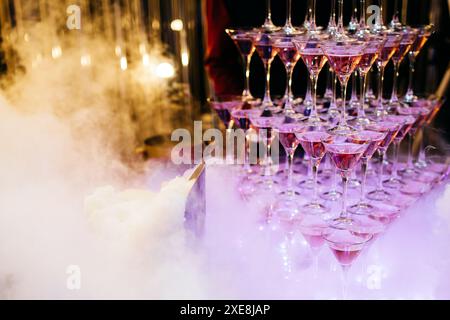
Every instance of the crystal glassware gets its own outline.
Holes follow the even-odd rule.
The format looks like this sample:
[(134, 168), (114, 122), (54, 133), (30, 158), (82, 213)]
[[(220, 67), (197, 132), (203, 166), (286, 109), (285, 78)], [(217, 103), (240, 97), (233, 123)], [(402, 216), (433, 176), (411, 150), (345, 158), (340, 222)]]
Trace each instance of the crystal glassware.
[(363, 39), (367, 45), (364, 50), (362, 57), (358, 66), (358, 69), (360, 77), (360, 100), (359, 107), (356, 120), (355, 121), (357, 126), (362, 127), (370, 123), (369, 119), (366, 115), (364, 105), (365, 107), (365, 101), (367, 80), (367, 76), (373, 65), (377, 59), (386, 41), (386, 37), (377, 35), (369, 35), (362, 33), (360, 39)]
[(208, 98), (208, 102), (211, 106), (214, 111), (215, 111), (222, 122), (227, 129), (233, 126), (231, 115), (231, 111), (234, 109), (240, 108), (243, 104), (240, 96), (232, 95), (221, 95)]
[(394, 110), (402, 106), (402, 104), (399, 99), (397, 90), (398, 90), (397, 82), (399, 74), (399, 68), (401, 63), (410, 50), (416, 39), (419, 32), (415, 29), (407, 27), (403, 27), (400, 31), (402, 38), (398, 49), (392, 58), (393, 63), (394, 67), (394, 76), (392, 93), (391, 98), (389, 102), (389, 108)]
[(262, 103), (262, 108), (266, 111), (279, 111), (272, 101), (270, 93), (270, 75), (271, 65), (274, 59), (277, 54), (277, 50), (273, 46), (273, 41), (272, 41), (269, 33), (259, 32), (252, 34), (254, 43), (256, 50), (264, 65), (266, 76), (266, 83), (265, 94)]
[(328, 40), (323, 42), (321, 47), (337, 77), (341, 85), (342, 110), (340, 120), (337, 127), (333, 129), (333, 133), (338, 134), (346, 134), (354, 130), (347, 124), (346, 99), (347, 85), (350, 77), (360, 62), (366, 45), (364, 42), (355, 40)]
[(310, 164), (312, 168), (314, 184), (313, 195), (312, 201), (306, 204), (301, 212), (315, 213), (319, 214), (327, 212), (330, 209), (325, 206), (319, 201), (317, 183), (318, 169), (321, 161), (325, 154), (324, 142), (329, 141), (332, 137), (332, 136), (322, 131), (308, 131), (296, 135), (306, 154), (310, 157)]
[(377, 151), (379, 146), (384, 140), (386, 135), (386, 133), (364, 130), (353, 133), (347, 138), (351, 143), (360, 144), (364, 144), (369, 145), (361, 158), (362, 177), (360, 199), (358, 203), (348, 208), (349, 212), (356, 214), (368, 214), (374, 211), (374, 207), (365, 200), (365, 192), (367, 173), (368, 164), (373, 155)]
[(345, 300), (347, 297), (348, 273), (351, 266), (363, 250), (372, 239), (372, 235), (359, 235), (348, 229), (333, 226), (326, 229), (323, 234), (324, 239), (338, 262), (342, 268), (342, 295)]
[(414, 166), (413, 159), (412, 148), (413, 144), (413, 140), (416, 133), (423, 125), (426, 121), (427, 117), (431, 110), (423, 107), (405, 107), (397, 109), (397, 111), (400, 115), (411, 116), (415, 117), (416, 120), (410, 129), (408, 133), (408, 155), (406, 167), (398, 172), (399, 175), (404, 178), (415, 178), (418, 173)]
[(279, 27), (275, 26), (272, 20), (272, 19), (271, 0), (266, 0), (266, 17), (264, 23), (261, 27), (264, 31), (272, 32), (276, 31), (280, 29)]
[(325, 122), (319, 118), (317, 110), (317, 85), (318, 77), (321, 71), (327, 60), (321, 48), (321, 38), (317, 35), (306, 37), (296, 37), (293, 41), (300, 55), (308, 70), (311, 84), (312, 106), (311, 112), (307, 120), (309, 125), (321, 125)]
[(338, 135), (334, 135), (331, 139), (323, 142), (327, 153), (330, 154), (332, 161), (341, 175), (343, 187), (342, 208), (339, 217), (336, 221), (340, 223), (343, 222), (348, 221), (347, 198), (348, 182), (353, 170), (369, 146), (368, 144), (358, 144), (350, 142), (349, 143), (348, 136)]
[(378, 75), (378, 93), (376, 111), (376, 117), (381, 118), (387, 115), (387, 110), (383, 102), (383, 96), (384, 74), (385, 68), (398, 49), (403, 36), (399, 32), (385, 31), (379, 34), (386, 36), (386, 41), (377, 59)]
[(380, 158), (378, 178), (378, 184), (376, 189), (368, 193), (367, 196), (370, 200), (381, 201), (385, 201), (390, 199), (391, 193), (387, 192), (383, 187), (383, 172), (385, 155), (388, 148), (395, 138), (401, 128), (401, 127), (398, 123), (382, 120), (375, 123), (372, 123), (367, 126), (366, 125), (366, 129), (372, 131), (380, 132), (385, 134), (385, 137), (378, 147), (378, 153)]
[(408, 56), (409, 58), (409, 83), (407, 92), (404, 98), (404, 102), (411, 103), (417, 100), (417, 98), (414, 94), (414, 90), (413, 86), (414, 82), (415, 63), (417, 57), (428, 40), (434, 31), (434, 25), (426, 25), (415, 28), (418, 32), (417, 37), (410, 49)]
[(398, 161), (400, 145), (403, 140), (409, 132), (416, 121), (415, 117), (411, 116), (390, 115), (386, 117), (387, 121), (398, 123), (401, 127), (396, 136), (393, 143), (394, 147), (394, 156), (391, 177), (383, 182), (383, 186), (389, 188), (398, 189), (404, 184), (400, 178), (398, 174)]
[(240, 29), (225, 29), (226, 32), (233, 41), (238, 49), (242, 57), (244, 64), (244, 73), (245, 77), (244, 88), (242, 94), (242, 100), (248, 102), (256, 102), (250, 91), (250, 64), (252, 56), (255, 50), (255, 48), (251, 34), (250, 30)]
[(293, 118), (299, 118), (304, 116), (297, 114), (294, 110), (294, 105), (293, 101), (294, 99), (292, 91), (292, 87), (293, 71), (295, 66), (300, 58), (300, 54), (292, 41), (292, 36), (278, 36), (274, 35), (276, 36), (272, 36), (273, 41), (273, 45), (284, 65), (286, 69), (287, 77), (287, 93), (284, 108), (284, 115)]
[(291, 218), (298, 214), (300, 210), (298, 203), (298, 197), (299, 193), (294, 189), (293, 182), (293, 163), (295, 151), (300, 143), (299, 139), (297, 138), (297, 134), (303, 132), (304, 128), (301, 124), (295, 123), (281, 123), (272, 130), (278, 135), (280, 142), (284, 148), (287, 156), (288, 166), (288, 175), (286, 189), (277, 197), (276, 202), (272, 204), (271, 209), (272, 214), (284, 218)]

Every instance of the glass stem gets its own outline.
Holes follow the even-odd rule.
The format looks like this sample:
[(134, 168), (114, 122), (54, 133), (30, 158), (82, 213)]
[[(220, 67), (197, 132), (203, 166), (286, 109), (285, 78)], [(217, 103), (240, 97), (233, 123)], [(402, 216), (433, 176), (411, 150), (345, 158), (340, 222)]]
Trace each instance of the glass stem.
[(357, 96), (357, 91), (356, 84), (357, 74), (356, 70), (353, 74), (352, 79), (352, 93), (351, 100), (352, 102), (356, 102), (358, 101)]
[(364, 119), (366, 118), (364, 106), (365, 101), (365, 97), (367, 81), (367, 74), (366, 74), (360, 72), (361, 87), (360, 88), (360, 105), (358, 111), (358, 118), (360, 119)]
[(412, 153), (413, 141), (413, 135), (414, 134), (410, 133), (408, 135), (408, 154), (407, 165), (407, 169), (409, 169), (413, 168), (413, 157)]
[(316, 0), (312, 0), (312, 8), (311, 25), (311, 29), (312, 31), (316, 31)]
[(292, 104), (293, 97), (292, 90), (293, 68), (293, 66), (289, 65), (290, 66), (286, 66), (287, 78), (288, 78), (287, 93), (286, 101), (285, 106), (285, 112), (286, 114), (290, 113), (294, 113), (293, 107)]
[(267, 15), (266, 19), (265, 24), (271, 24), (271, 0), (266, 0), (266, 9)]
[(292, 0), (287, 0), (287, 6), (286, 4), (287, 9), (286, 14), (286, 21), (285, 26), (288, 27), (292, 28), (291, 15)]
[(347, 123), (346, 104), (346, 96), (347, 90), (348, 78), (346, 82), (345, 80), (345, 83), (341, 83), (341, 93), (342, 103), (341, 120), (339, 126), (342, 127), (347, 127)]
[(343, 193), (342, 208), (340, 217), (343, 219), (346, 219), (347, 217), (347, 200), (348, 186), (348, 182), (349, 178), (348, 177), (347, 172), (341, 172), (343, 187)]
[(295, 150), (289, 150), (287, 159), (288, 161), (288, 178), (287, 182), (288, 190), (289, 193), (293, 193), (293, 180), (292, 182), (293, 174), (293, 163)]
[(366, 7), (365, 0), (361, 0), (360, 3), (360, 28), (362, 29), (366, 29)]
[(271, 104), (270, 87), (270, 77), (271, 63), (269, 62), (265, 62), (264, 65), (265, 65), (266, 75), (266, 82), (265, 95), (263, 100), (264, 104)]
[(413, 53), (409, 53), (409, 83), (407, 92), (406, 96), (406, 100), (408, 101), (412, 101), (414, 96), (413, 85), (414, 76), (415, 70), (415, 57)]
[(360, 199), (360, 203), (364, 203), (365, 197), (366, 182), (367, 178), (368, 160), (367, 158), (363, 158), (361, 162), (362, 175), (361, 190)]
[(400, 142), (402, 141), (394, 140), (394, 160), (392, 170), (392, 179), (398, 179), (398, 164), (399, 156)]
[(337, 79), (335, 74), (333, 70), (332, 75), (332, 92), (333, 90), (332, 103), (333, 107), (337, 108), (336, 99), (337, 99), (336, 92)]
[(318, 175), (318, 161), (316, 160), (312, 160), (313, 181), (313, 202), (316, 203), (318, 202), (318, 189), (317, 185)]
[(338, 0), (339, 13), (339, 17), (338, 21), (337, 30), (338, 35), (344, 36), (343, 35), (345, 34), (343, 18), (343, 0)]
[(244, 90), (242, 94), (244, 99), (252, 97), (251, 96), (250, 89), (250, 69), (251, 55), (243, 55), (243, 59), (245, 63), (245, 81)]
[(317, 120), (318, 120), (318, 116), (316, 106), (316, 101), (317, 83), (318, 77), (314, 75), (313, 75), (310, 77), (311, 81), (311, 90), (312, 104), (312, 108), (310, 116), (310, 119)]
[(383, 189), (383, 177), (384, 165), (385, 151), (379, 151), (380, 157), (380, 168), (378, 180), (378, 187), (377, 189), (382, 191)]
[(383, 91), (384, 75), (384, 68), (383, 66), (379, 66), (379, 70), (378, 87), (378, 93), (377, 110), (378, 108), (377, 115), (378, 115), (382, 117), (384, 116), (383, 95)]
[(392, 94), (390, 102), (393, 103), (398, 103), (398, 91), (397, 87), (399, 72), (399, 64), (400, 63), (396, 62), (394, 64), (394, 70), (393, 85)]

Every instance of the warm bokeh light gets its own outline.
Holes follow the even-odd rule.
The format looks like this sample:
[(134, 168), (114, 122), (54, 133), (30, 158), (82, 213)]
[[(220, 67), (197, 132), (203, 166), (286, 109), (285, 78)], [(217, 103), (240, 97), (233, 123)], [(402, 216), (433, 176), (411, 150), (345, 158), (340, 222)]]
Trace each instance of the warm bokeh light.
[(183, 21), (180, 19), (176, 19), (172, 21), (170, 26), (173, 31), (179, 31), (183, 30)]
[(155, 72), (158, 77), (163, 78), (172, 78), (175, 74), (175, 70), (172, 64), (171, 64), (167, 62), (161, 62), (156, 68)]

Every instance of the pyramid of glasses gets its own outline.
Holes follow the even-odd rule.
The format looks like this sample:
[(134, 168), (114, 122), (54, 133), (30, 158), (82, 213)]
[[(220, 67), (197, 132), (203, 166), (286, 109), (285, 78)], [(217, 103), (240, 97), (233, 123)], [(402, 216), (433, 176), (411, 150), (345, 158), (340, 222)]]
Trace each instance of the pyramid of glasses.
[[(366, 26), (365, 1), (361, 0), (360, 19), (354, 14), (348, 27), (343, 27), (343, 0), (338, 1), (339, 16), (336, 22), (334, 0), (328, 28), (322, 29), (315, 24), (315, 1), (310, 1), (311, 6), (302, 28), (292, 27), (289, 1), (286, 25), (282, 29), (274, 26), (271, 20), (269, 0), (267, 18), (263, 27), (251, 29), (226, 29), (242, 55), (245, 67), (245, 88), (241, 96), (217, 97), (210, 102), (227, 128), (237, 127), (246, 132), (246, 161), (239, 175), (236, 188), (244, 200), (251, 201), (256, 195), (264, 197), (265, 205), (262, 214), (268, 223), (280, 223), (286, 227), (286, 232), (298, 231), (303, 235), (315, 255), (324, 243), (328, 244), (345, 273), (359, 253), (376, 239), (414, 202), (446, 178), (449, 172), (448, 157), (444, 155), (425, 156), (425, 149), (420, 149), (417, 161), (413, 159), (412, 144), (424, 126), (431, 124), (443, 104), (442, 99), (416, 97), (413, 91), (414, 61), (433, 32), (433, 25), (412, 27), (401, 24), (396, 13), (388, 27), (380, 19), (372, 27)], [(277, 54), (285, 66), (288, 78), (286, 93), (280, 104), (273, 103), (270, 93), (270, 66)], [(255, 51), (261, 59), (266, 71), (266, 90), (262, 100), (252, 97), (249, 88), (249, 61)], [(307, 96), (300, 104), (292, 95), (293, 69), (300, 60), (306, 65), (310, 80)], [(248, 153), (254, 136), (263, 131), (267, 157), (259, 159), (259, 165), (248, 164)], [(400, 99), (397, 90), (398, 67), (407, 55), (410, 61), (409, 89), (404, 98)], [(318, 101), (316, 92), (318, 77), (327, 62), (330, 68), (328, 96)], [(287, 169), (279, 170), (274, 166), (270, 152), (272, 143), (281, 143), (286, 154)], [(391, 100), (383, 100), (384, 69), (392, 60), (395, 70)], [(368, 74), (375, 66), (378, 71), (378, 94), (375, 98), (366, 90)], [(351, 101), (347, 101), (347, 84), (353, 75), (355, 83), (357, 74), (360, 80), (359, 98), (354, 88)], [(408, 139), (408, 154), (405, 162), (399, 162), (400, 145), (404, 139)], [(341, 88), (340, 100), (336, 97), (335, 88), (338, 81)], [(385, 157), (390, 146), (393, 152), (389, 162)], [(299, 148), (304, 156), (295, 156)]]

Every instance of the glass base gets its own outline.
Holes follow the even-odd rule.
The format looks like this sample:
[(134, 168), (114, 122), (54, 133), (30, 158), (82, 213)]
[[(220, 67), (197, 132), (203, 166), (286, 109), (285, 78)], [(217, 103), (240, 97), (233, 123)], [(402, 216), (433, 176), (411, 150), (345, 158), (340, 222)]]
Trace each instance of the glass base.
[(356, 130), (347, 125), (339, 125), (329, 130), (330, 133), (336, 135), (342, 135), (342, 136), (354, 133), (355, 131)]
[(383, 181), (383, 186), (389, 188), (394, 189), (398, 189), (405, 184), (404, 183), (404, 182), (397, 178), (390, 178), (390, 179)]
[(262, 180), (257, 182), (255, 187), (258, 191), (267, 192), (278, 192), (279, 190), (279, 183), (271, 177), (269, 175), (262, 179)]
[(281, 198), (288, 199), (293, 199), (298, 200), (301, 194), (299, 191), (295, 190), (285, 190), (281, 192), (277, 195)]
[(418, 174), (418, 173), (415, 169), (411, 168), (405, 168), (407, 169), (400, 170), (398, 173), (401, 177), (406, 178), (412, 179), (417, 178)]
[[(302, 180), (298, 185), (299, 187), (311, 190), (314, 188), (314, 180), (312, 179)], [(321, 184), (318, 180), (317, 183), (318, 185), (322, 185)]]
[(293, 219), (300, 214), (301, 207), (298, 205), (298, 201), (294, 198), (290, 199), (288, 198), (284, 198), (286, 199), (279, 199), (271, 206), (270, 211), (271, 216), (279, 219), (286, 220), (291, 220)]
[(361, 182), (357, 179), (350, 179), (348, 183), (348, 187), (351, 188), (360, 188), (361, 186)]
[(325, 200), (330, 201), (335, 201), (339, 200), (342, 196), (342, 193), (336, 190), (332, 190), (320, 194), (320, 197)]
[(405, 103), (410, 104), (417, 101), (418, 99), (418, 97), (413, 94), (409, 93), (410, 94), (406, 94), (403, 100)]
[(358, 215), (367, 215), (373, 212), (375, 208), (375, 207), (368, 203), (361, 202), (352, 206), (347, 209), (350, 213)]
[(327, 213), (330, 209), (324, 205), (320, 203), (316, 202), (312, 202), (305, 204), (302, 208), (301, 212), (303, 213), (310, 214), (320, 214)]
[(391, 194), (388, 192), (384, 190), (375, 190), (373, 191), (368, 193), (367, 196), (368, 199), (376, 201), (385, 201), (390, 199), (391, 198)]
[(426, 161), (424, 160), (418, 160), (418, 161), (414, 163), (414, 165), (416, 168), (423, 169), (427, 167), (428, 165)]

